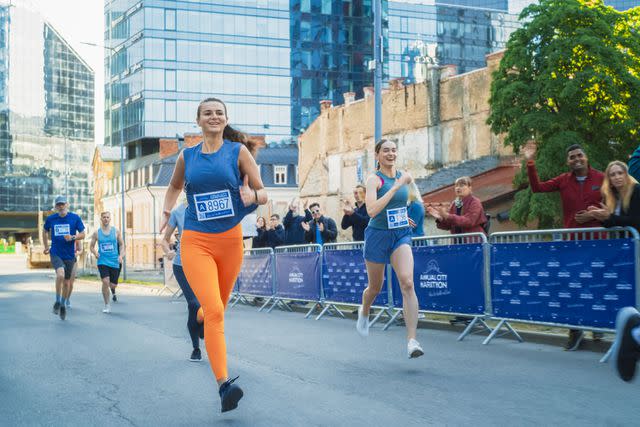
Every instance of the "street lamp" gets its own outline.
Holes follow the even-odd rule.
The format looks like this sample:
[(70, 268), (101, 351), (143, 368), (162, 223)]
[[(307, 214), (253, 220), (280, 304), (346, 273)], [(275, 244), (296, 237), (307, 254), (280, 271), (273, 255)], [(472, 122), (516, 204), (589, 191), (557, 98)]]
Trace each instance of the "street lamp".
[[(127, 280), (126, 255), (126, 221), (125, 198), (125, 186), (124, 149), (123, 118), (124, 100), (120, 101), (119, 113), (120, 135), (120, 168), (121, 190), (122, 230), (121, 230), (123, 242), (125, 247), (122, 266), (123, 270), (123, 280)], [(120, 49), (89, 42), (81, 42), (81, 44), (96, 47), (101, 47), (110, 51), (109, 60), (109, 93), (110, 101), (112, 101), (111, 94), (112, 90), (111, 73), (111, 56)], [(111, 130), (113, 126), (112, 114), (113, 106), (109, 105), (110, 130), (111, 138), (113, 134)]]

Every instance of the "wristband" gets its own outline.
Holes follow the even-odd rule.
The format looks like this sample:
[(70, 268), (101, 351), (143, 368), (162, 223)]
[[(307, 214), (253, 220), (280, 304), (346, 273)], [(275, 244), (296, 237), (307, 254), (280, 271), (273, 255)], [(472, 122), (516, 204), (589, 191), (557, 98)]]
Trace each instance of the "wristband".
[(258, 197), (257, 190), (255, 189), (253, 189), (255, 198), (255, 204), (258, 204)]

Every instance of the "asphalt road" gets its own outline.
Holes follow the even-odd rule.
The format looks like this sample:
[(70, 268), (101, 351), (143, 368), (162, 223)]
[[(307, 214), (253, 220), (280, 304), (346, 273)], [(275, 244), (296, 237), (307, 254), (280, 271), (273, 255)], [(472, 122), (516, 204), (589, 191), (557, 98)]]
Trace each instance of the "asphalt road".
[(54, 299), (52, 271), (24, 271), (22, 260), (15, 256), (0, 256), (0, 426), (196, 426), (211, 425), (242, 426), (355, 426), (494, 425), (515, 426), (564, 425), (636, 425), (640, 416), (640, 389), (637, 383), (627, 384), (615, 377), (609, 365), (597, 363), (601, 354), (584, 351), (568, 353), (554, 346), (499, 339), (484, 347), (478, 335), (457, 343), (455, 332), (420, 329), (418, 337), (427, 353), (421, 359), (406, 359), (404, 329), (397, 327), (385, 332), (376, 326), (366, 341), (355, 334), (355, 321), (332, 318), (306, 321), (301, 313), (258, 313), (254, 307), (238, 306), (228, 311), (226, 321), (230, 375), (237, 375), (246, 395), (237, 410), (221, 415), (215, 382), (208, 364), (187, 362), (190, 346), (186, 326), (186, 305), (139, 287), (123, 288), (111, 315), (104, 315), (97, 285), (77, 284), (66, 321), (62, 321), (50, 312)]

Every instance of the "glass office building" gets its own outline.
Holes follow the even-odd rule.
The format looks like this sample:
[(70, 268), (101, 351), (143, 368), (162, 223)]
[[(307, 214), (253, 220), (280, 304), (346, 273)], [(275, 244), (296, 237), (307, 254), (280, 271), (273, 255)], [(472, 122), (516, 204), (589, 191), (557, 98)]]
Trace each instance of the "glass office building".
[(640, 1), (636, 0), (606, 0), (605, 3), (619, 10), (626, 10), (630, 8), (640, 6)]
[(127, 147), (128, 160), (152, 154), (158, 149), (158, 139), (198, 132), (195, 122), (198, 103), (209, 96), (219, 98), (226, 102), (230, 124), (247, 133), (267, 136), (267, 140), (285, 139), (291, 136), (290, 91), (289, 0), (183, 0), (173, 1), (151, 0), (105, 0), (105, 75), (105, 144), (119, 145), (122, 137)]
[[(355, 91), (357, 99), (363, 97), (363, 87), (373, 85), (373, 73), (367, 70), (367, 62), (373, 58), (373, 21), (372, 0), (291, 0), (291, 68), (292, 84), (291, 89), (292, 109), (291, 113), (292, 133), (297, 136), (305, 128), (319, 115), (319, 100), (331, 100), (335, 105), (344, 103), (343, 93)], [(387, 1), (383, 1), (383, 10), (386, 10)], [(387, 27), (385, 19), (382, 27)]]
[(67, 195), (72, 208), (86, 219), (92, 217), (91, 162), (94, 146), (94, 72), (68, 44), (59, 33), (36, 12), (26, 8), (0, 1), (0, 214), (51, 209), (55, 195)]
[(459, 74), (486, 66), (485, 56), (493, 51), (504, 49), (510, 35), (519, 25), (516, 14), (508, 13), (509, 5), (507, 1), (453, 0), (438, 2), (397, 1), (389, 1), (388, 13), (389, 27), (389, 78), (404, 78), (408, 84), (416, 81), (415, 68), (425, 53), (419, 45), (437, 44), (436, 55), (440, 64), (457, 65)]

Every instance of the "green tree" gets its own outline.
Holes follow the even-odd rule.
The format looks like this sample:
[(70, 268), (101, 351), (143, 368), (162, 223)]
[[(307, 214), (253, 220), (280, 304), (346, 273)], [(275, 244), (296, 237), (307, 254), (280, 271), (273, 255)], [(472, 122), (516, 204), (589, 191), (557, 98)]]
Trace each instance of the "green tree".
[[(520, 19), (525, 24), (512, 34), (507, 44), (507, 49), (498, 69), (493, 75), (490, 100), (491, 112), (487, 122), (495, 134), (505, 134), (505, 145), (512, 146), (516, 153), (531, 140), (535, 141), (537, 148), (536, 164), (541, 179), (548, 179), (567, 171), (565, 149), (572, 144), (582, 144), (593, 167), (603, 170), (609, 161), (616, 159), (626, 160), (640, 141), (640, 7), (621, 12), (604, 5), (603, 0), (541, 0), (523, 10)], [(529, 188), (518, 193), (510, 216), (520, 226), (537, 219), (541, 228), (558, 226), (561, 222), (559, 197), (554, 194), (532, 194)], [(519, 186), (528, 183), (524, 167), (514, 183)]]

